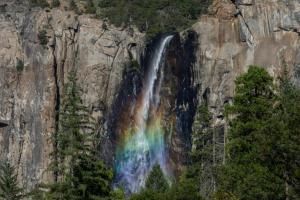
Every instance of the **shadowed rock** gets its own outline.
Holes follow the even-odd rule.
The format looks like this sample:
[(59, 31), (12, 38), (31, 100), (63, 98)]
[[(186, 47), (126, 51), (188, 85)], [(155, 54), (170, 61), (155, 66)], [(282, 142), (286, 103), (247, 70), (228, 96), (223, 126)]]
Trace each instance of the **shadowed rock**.
[(8, 122), (6, 121), (0, 120), (0, 128), (2, 128), (8, 126)]

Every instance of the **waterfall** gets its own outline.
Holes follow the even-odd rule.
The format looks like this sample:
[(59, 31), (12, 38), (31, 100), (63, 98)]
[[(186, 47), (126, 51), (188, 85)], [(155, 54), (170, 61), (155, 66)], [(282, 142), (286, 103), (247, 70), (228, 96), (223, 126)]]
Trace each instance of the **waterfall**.
[(163, 78), (163, 65), (164, 67), (166, 48), (174, 36), (170, 35), (162, 38), (159, 44), (154, 50), (153, 57), (150, 62), (143, 82), (143, 87), (141, 91), (138, 95), (137, 100), (132, 109), (133, 110), (133, 114), (128, 113), (128, 117), (132, 117), (129, 122), (123, 126), (121, 135), (118, 139), (118, 143), (116, 149), (116, 159), (115, 163), (116, 177), (116, 185), (125, 188), (127, 193), (133, 193), (137, 192), (145, 185), (145, 181), (154, 164), (159, 164), (167, 177), (170, 173), (166, 162), (168, 157), (166, 149), (165, 136), (161, 123), (162, 119), (162, 109), (160, 105), (160, 91)]

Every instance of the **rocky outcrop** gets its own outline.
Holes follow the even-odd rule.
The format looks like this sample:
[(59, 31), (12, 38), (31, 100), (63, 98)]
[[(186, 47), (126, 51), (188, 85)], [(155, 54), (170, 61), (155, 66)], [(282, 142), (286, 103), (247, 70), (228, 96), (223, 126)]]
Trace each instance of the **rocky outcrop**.
[(30, 188), (38, 182), (46, 182), (52, 179), (52, 174), (47, 170), (51, 161), (50, 154), (52, 150), (51, 138), (57, 129), (57, 113), (63, 93), (64, 84), (67, 80), (68, 72), (73, 66), (78, 72), (78, 80), (84, 92), (83, 99), (85, 104), (89, 106), (90, 112), (99, 122), (99, 131), (105, 132), (106, 115), (118, 90), (122, 77), (124, 63), (128, 61), (130, 56), (136, 59), (143, 44), (143, 35), (133, 29), (120, 29), (107, 25), (102, 21), (87, 15), (77, 15), (72, 12), (55, 9), (29, 8), (26, 1), (22, 2), (15, 0), (8, 3), (0, 3), (1, 10), (0, 17), (0, 119), (8, 121), (10, 126), (0, 130), (0, 158), (8, 158), (17, 168), (19, 177), (23, 184)]

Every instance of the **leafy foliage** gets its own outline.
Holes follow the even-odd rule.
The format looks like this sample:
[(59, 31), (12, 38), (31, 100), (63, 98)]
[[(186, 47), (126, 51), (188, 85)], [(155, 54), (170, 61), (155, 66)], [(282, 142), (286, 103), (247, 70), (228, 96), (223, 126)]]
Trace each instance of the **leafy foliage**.
[(8, 162), (5, 162), (0, 165), (0, 200), (18, 200), (22, 199), (23, 195), (22, 196), (23, 189), (18, 186), (17, 175), (15, 174), (15, 170), (13, 166)]

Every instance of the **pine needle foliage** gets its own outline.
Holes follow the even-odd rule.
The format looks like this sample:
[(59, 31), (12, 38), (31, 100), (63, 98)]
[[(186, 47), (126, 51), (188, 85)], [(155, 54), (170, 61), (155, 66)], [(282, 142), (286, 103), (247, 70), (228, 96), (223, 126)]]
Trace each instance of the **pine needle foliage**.
[(154, 165), (146, 181), (146, 185), (145, 183), (146, 189), (151, 190), (157, 192), (164, 192), (168, 190), (169, 186), (167, 181), (165, 177), (159, 164), (155, 164), (157, 165)]
[(15, 170), (13, 166), (8, 162), (7, 161), (0, 165), (0, 200), (19, 200), (23, 198), (22, 192), (23, 194), (23, 189), (18, 186), (17, 175), (15, 174)]
[(64, 96), (59, 115), (60, 120), (58, 133), (54, 137), (54, 142), (55, 146), (53, 170), (58, 174), (57, 182), (49, 186), (50, 191), (46, 195), (46, 199), (55, 200), (77, 200), (75, 199), (95, 200), (107, 198), (111, 195), (111, 184), (113, 177), (112, 170), (108, 169), (102, 161), (97, 156), (96, 146), (94, 146), (94, 141), (96, 137), (94, 129), (95, 125), (94, 120), (90, 117), (89, 112), (87, 107), (83, 105), (81, 97), (82, 92), (78, 84), (76, 76), (76, 71), (72, 70), (69, 74), (67, 84), (65, 85)]
[(267, 151), (264, 155), (264, 157), (268, 157), (273, 161), (268, 163), (268, 168), (273, 171), (279, 178), (285, 182), (285, 199), (300, 199), (300, 137), (300, 89), (290, 82), (291, 79), (287, 77), (281, 83), (279, 90), (278, 101), (274, 109), (274, 113), (272, 117), (269, 121), (270, 126), (267, 130), (273, 133), (270, 137), (271, 141), (270, 144), (273, 145), (269, 147), (272, 151)]
[(167, 179), (166, 179), (162, 170), (159, 164), (155, 164), (157, 165), (154, 165), (146, 180), (145, 187), (140, 193), (132, 195), (131, 200), (145, 200), (143, 199), (152, 200), (161, 200), (166, 199), (167, 195), (166, 193), (169, 189), (169, 185)]
[(196, 186), (198, 191), (200, 192), (202, 196), (210, 196), (213, 194), (216, 187), (215, 174), (216, 166), (221, 162), (217, 158), (217, 154), (220, 152), (216, 150), (220, 148), (217, 144), (216, 139), (216, 134), (215, 130), (211, 126), (212, 114), (209, 112), (207, 103), (205, 101), (198, 109), (198, 114), (196, 119), (198, 127), (197, 131), (193, 132), (193, 147), (191, 153), (191, 162), (185, 175), (188, 180), (193, 181)]
[(263, 68), (251, 65), (247, 73), (239, 77), (236, 81), (236, 93), (233, 101), (233, 105), (227, 107), (226, 109), (230, 124), (228, 136), (227, 155), (226, 164), (219, 169), (219, 190), (218, 194), (230, 194), (242, 200), (269, 199), (296, 199), (300, 197), (296, 190), (299, 186), (299, 174), (300, 150), (299, 146), (300, 136), (300, 128), (299, 124), (300, 116), (300, 91), (288, 82), (281, 84), (281, 89), (277, 90), (270, 75)]
[(59, 130), (55, 138), (57, 146), (57, 151), (60, 169), (60, 173), (62, 173), (62, 175), (69, 166), (75, 163), (78, 158), (83, 154), (87, 154), (91, 151), (94, 126), (87, 107), (83, 105), (81, 97), (82, 92), (80, 88), (77, 83), (76, 72), (77, 71), (73, 70), (69, 73), (67, 85), (65, 85), (64, 96), (61, 109), (59, 115), (60, 122), (59, 125)]

